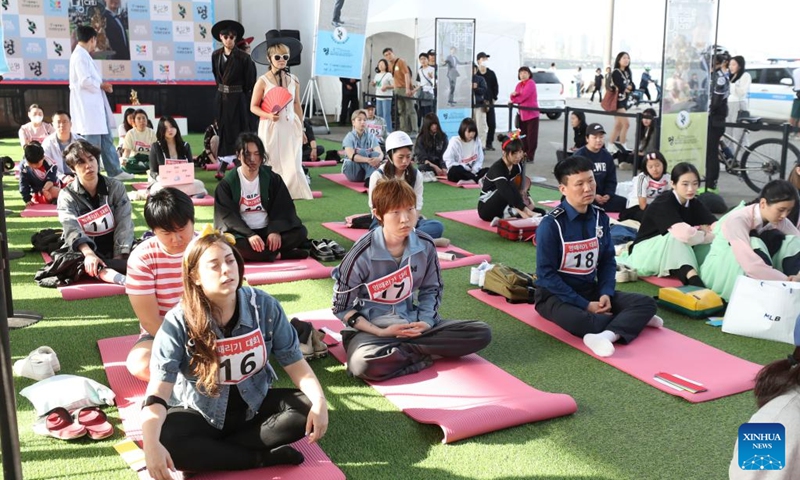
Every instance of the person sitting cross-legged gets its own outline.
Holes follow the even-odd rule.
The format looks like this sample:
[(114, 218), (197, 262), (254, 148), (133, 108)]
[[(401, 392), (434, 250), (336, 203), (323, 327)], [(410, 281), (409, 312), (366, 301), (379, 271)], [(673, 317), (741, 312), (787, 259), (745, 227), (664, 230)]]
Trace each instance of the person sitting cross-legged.
[(62, 183), (58, 180), (58, 171), (57, 166), (49, 162), (45, 158), (44, 150), (38, 141), (33, 140), (24, 147), (25, 157), (20, 164), (19, 191), (27, 205), (56, 203)]
[(167, 312), (179, 303), (183, 289), (181, 271), (184, 251), (194, 236), (195, 211), (191, 198), (185, 193), (175, 188), (165, 187), (149, 196), (144, 207), (144, 218), (147, 225), (154, 235), (145, 240), (134, 249), (128, 259), (127, 268), (126, 291), (132, 307), (140, 323), (140, 337), (127, 356), (126, 365), (132, 375), (144, 381), (149, 381), (149, 368), (153, 339), (160, 327)]
[(608, 357), (615, 353), (614, 343), (618, 341), (625, 343), (633, 341), (646, 326), (663, 327), (663, 320), (656, 315), (656, 302), (650, 297), (639, 294), (615, 291), (616, 264), (608, 217), (603, 210), (594, 205), (596, 190), (592, 162), (585, 157), (571, 156), (556, 165), (554, 171), (563, 199), (560, 205), (543, 218), (537, 230), (536, 268), (537, 280), (535, 298), (535, 310), (544, 318), (555, 323), (570, 333), (581, 337), (588, 348), (597, 356)]
[(353, 375), (366, 380), (379, 381), (417, 372), (431, 366), (436, 358), (459, 357), (479, 351), (491, 342), (491, 329), (486, 323), (472, 320), (465, 321), (443, 320), (439, 315), (443, 288), (439, 262), (433, 239), (414, 228), (417, 220), (416, 196), (411, 186), (401, 178), (387, 178), (377, 183), (372, 193), (373, 214), (381, 225), (360, 238), (332, 274), (334, 280), (333, 313), (348, 326), (341, 332), (347, 355), (347, 368)]
[(365, 111), (360, 109), (355, 111), (351, 117), (353, 130), (346, 135), (343, 141), (343, 145), (346, 155), (342, 167), (342, 172), (351, 182), (363, 182), (369, 179), (372, 174), (381, 164), (383, 157), (379, 144), (379, 140), (366, 129), (366, 121), (367, 115)]
[(279, 254), (283, 260), (308, 258), (308, 252), (299, 248), (308, 243), (307, 230), (297, 215), (294, 203), (282, 178), (267, 165), (268, 158), (261, 140), (256, 134), (244, 132), (239, 135), (235, 148), (240, 166), (228, 172), (215, 190), (214, 219), (215, 227), (234, 235), (237, 249), (246, 261), (274, 261)]

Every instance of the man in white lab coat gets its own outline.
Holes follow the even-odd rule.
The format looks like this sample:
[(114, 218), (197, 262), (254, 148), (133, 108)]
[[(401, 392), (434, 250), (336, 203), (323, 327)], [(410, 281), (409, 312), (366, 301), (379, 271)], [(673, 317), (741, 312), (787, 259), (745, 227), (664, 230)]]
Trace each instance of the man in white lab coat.
[(91, 26), (78, 26), (76, 31), (78, 42), (70, 57), (69, 76), (70, 100), (70, 112), (72, 116), (73, 129), (92, 144), (101, 149), (102, 160), (108, 176), (120, 180), (130, 180), (134, 175), (121, 171), (119, 158), (114, 145), (112, 133), (116, 125), (106, 94), (113, 91), (112, 84), (104, 82), (90, 54), (95, 51), (97, 42), (97, 32)]

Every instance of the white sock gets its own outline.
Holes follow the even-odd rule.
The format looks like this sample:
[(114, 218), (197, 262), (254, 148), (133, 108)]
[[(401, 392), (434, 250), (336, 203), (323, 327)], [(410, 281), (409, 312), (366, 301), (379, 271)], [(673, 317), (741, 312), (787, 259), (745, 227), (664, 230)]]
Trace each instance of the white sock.
[(620, 336), (611, 331), (607, 330), (597, 334), (586, 334), (583, 338), (585, 345), (591, 349), (594, 354), (600, 357), (608, 357), (614, 354), (615, 350), (613, 343), (619, 339)]
[(649, 327), (655, 328), (659, 328), (663, 327), (664, 323), (663, 319), (659, 316), (658, 315), (654, 315), (649, 321), (646, 326)]

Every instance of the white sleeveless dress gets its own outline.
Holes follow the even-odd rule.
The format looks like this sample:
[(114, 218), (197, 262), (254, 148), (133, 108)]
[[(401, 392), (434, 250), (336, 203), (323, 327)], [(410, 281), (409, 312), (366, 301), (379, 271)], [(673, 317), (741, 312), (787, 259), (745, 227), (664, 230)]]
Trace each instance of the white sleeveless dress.
[[(295, 114), (294, 104), (290, 103), (287, 107), (282, 110), (277, 121), (260, 118), (258, 129), (258, 134), (265, 146), (266, 151), (269, 156), (268, 164), (272, 167), (273, 171), (281, 176), (289, 191), (292, 199), (313, 199), (311, 191), (302, 168), (302, 144), (303, 128), (302, 119)], [(289, 80), (285, 88), (294, 96), (298, 80), (294, 75), (285, 75)], [(270, 82), (265, 74), (258, 78), (265, 84), (264, 95), (276, 86)]]

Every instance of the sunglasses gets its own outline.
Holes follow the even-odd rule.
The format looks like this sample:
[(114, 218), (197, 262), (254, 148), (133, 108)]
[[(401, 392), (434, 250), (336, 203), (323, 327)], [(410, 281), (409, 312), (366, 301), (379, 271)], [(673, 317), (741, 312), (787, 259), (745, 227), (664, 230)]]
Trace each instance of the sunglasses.
[(290, 57), (290, 55), (288, 54), (277, 54), (272, 56), (275, 61), (285, 60), (283, 61), (288, 61)]

